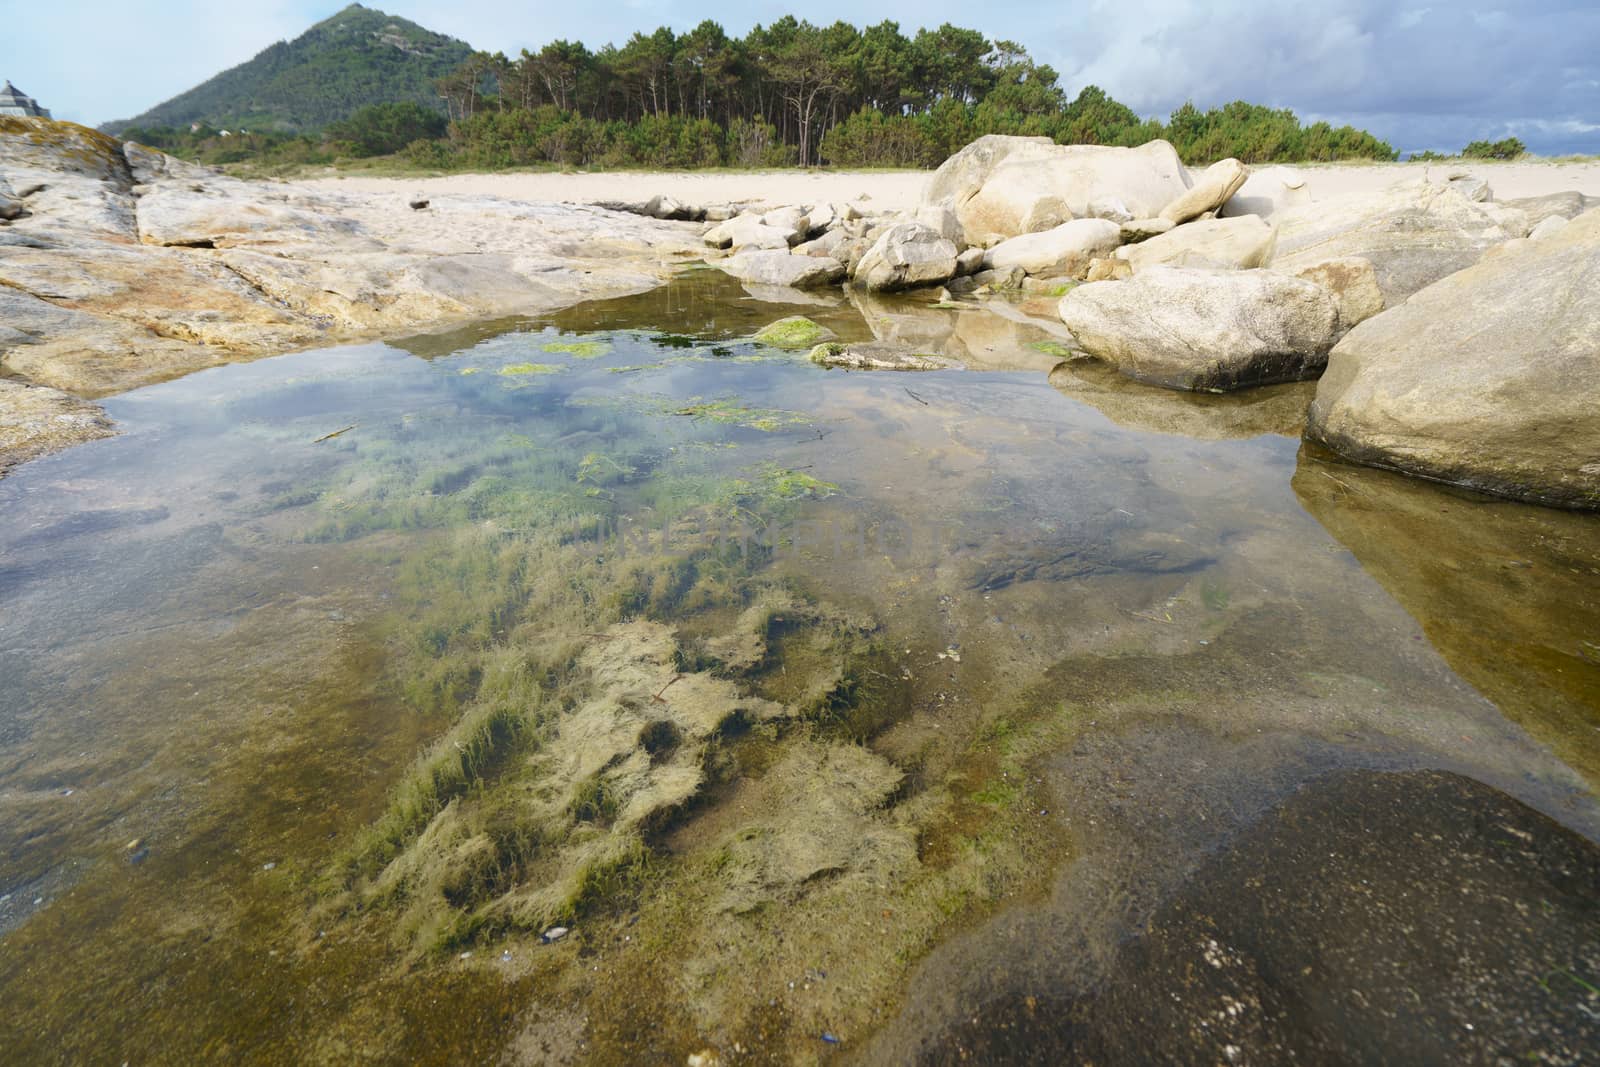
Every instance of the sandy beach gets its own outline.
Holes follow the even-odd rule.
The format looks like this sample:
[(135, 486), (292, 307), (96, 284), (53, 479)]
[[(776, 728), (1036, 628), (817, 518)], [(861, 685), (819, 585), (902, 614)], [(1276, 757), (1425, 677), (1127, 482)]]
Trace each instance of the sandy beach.
[[(903, 210), (917, 204), (929, 171), (812, 171), (784, 170), (741, 172), (515, 172), (415, 178), (332, 177), (300, 180), (294, 183), (309, 188), (402, 195), (492, 195), (516, 200), (576, 203), (617, 200), (641, 200), (660, 193), (692, 204), (755, 200), (773, 204), (801, 204), (817, 200), (870, 202), (876, 210)], [(1600, 197), (1600, 161), (1561, 163), (1534, 160), (1516, 162), (1348, 164), (1299, 166), (1317, 199), (1373, 190), (1416, 177), (1442, 178), (1464, 173), (1488, 180), (1497, 199), (1510, 199), (1573, 190)]]

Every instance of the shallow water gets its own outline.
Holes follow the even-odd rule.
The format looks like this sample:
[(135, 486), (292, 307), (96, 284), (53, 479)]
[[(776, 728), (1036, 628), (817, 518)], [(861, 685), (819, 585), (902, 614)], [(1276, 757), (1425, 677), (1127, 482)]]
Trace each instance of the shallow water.
[[(887, 301), (783, 305), (700, 271), (646, 295), (440, 334), (225, 367), (109, 400), (123, 435), (33, 463), (0, 484), (0, 1040), (17, 1060), (671, 1062), (713, 1048), (728, 1062), (953, 1060), (968, 1053), (1126, 1056), (1144, 1040), (1134, 1021), (1028, 1029), (1039, 991), (1074, 1018), (1107, 1018), (1091, 991), (1180, 974), (1195, 909), (1217, 908), (1229, 879), (1273, 878), (1260, 857), (1311, 845), (1318, 782), (1471, 780), (1452, 805), (1387, 801), (1363, 817), (1388, 840), (1448, 835), (1437, 811), (1479, 810), (1539, 855), (1591, 856), (1600, 823), (1600, 519), (1472, 497), (1308, 453), (1297, 437), (1309, 385), (1210, 399), (1144, 388), (1080, 363), (1059, 367), (1048, 325)], [(1541, 875), (1511, 889), (1535, 926), (1505, 935), (1502, 902), (1444, 893), (1442, 930), (1493, 922), (1463, 949), (1490, 969), (1544, 968), (1460, 1008), (1513, 1042), (1421, 1045), (1465, 1057), (1594, 1048), (1600, 979), (1600, 889), (1583, 884), (1540, 913)], [(921, 375), (831, 373), (744, 339), (769, 320), (803, 312), (848, 338), (891, 337), (967, 361), (968, 371)], [(1366, 1024), (1354, 1008), (1316, 1030), (1275, 1002), (1273, 1025), (1238, 1038), (1245, 1053), (1360, 1057)], [(1221, 924), (1275, 967), (1350, 936), (1351, 913), (1306, 896), (1296, 940), (1273, 941), (1271, 908)], [(1357, 987), (1386, 962), (1369, 946), (1327, 980)], [(1421, 946), (1410, 990), (1436, 989), (1446, 953)], [(1190, 1032), (1161, 1055), (1209, 1062), (1229, 1055)], [(1373, 868), (1377, 912), (1411, 880)], [(1445, 887), (1475, 867), (1455, 852), (1432, 870)], [(1285, 892), (1319, 877), (1285, 860)]]

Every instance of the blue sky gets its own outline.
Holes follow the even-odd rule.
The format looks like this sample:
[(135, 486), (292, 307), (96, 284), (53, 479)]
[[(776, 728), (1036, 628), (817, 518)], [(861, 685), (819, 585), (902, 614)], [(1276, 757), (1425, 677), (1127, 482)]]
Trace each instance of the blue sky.
[[(1541, 154), (1600, 153), (1600, 4), (1592, 0), (1298, 0), (1078, 0), (1054, 5), (1031, 0), (880, 2), (817, 0), (799, 5), (753, 0), (612, 0), (605, 4), (515, 0), (391, 0), (371, 4), (487, 50), (513, 53), (564, 36), (595, 46), (664, 24), (683, 30), (710, 16), (736, 34), (792, 11), (818, 23), (845, 19), (861, 25), (894, 18), (906, 30), (947, 21), (1025, 43), (1036, 56), (1054, 65), (1071, 92), (1092, 81), (1141, 113), (1162, 116), (1188, 98), (1205, 107), (1241, 98), (1370, 129), (1403, 150), (1457, 149), (1468, 140), (1516, 135)], [(61, 117), (92, 124), (131, 116), (300, 31), (343, 6), (343, 0), (251, 0), (247, 4), (196, 0), (0, 0), (0, 78), (9, 78)]]

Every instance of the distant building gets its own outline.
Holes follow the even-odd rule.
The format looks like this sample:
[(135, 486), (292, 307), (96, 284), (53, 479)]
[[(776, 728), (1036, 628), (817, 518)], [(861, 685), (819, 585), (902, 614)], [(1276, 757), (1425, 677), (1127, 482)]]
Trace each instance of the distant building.
[(7, 80), (0, 91), (0, 115), (30, 116), (51, 118), (49, 110), (39, 106), (36, 100), (17, 89)]

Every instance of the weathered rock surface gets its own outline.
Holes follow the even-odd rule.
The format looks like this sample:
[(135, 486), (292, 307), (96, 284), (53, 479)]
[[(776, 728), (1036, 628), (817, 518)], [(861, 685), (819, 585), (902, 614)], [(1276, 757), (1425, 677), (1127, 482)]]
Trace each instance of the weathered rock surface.
[(1041, 158), (1050, 154), (1056, 146), (1053, 139), (1044, 136), (1026, 137), (991, 134), (979, 137), (946, 160), (931, 176), (923, 194), (922, 204), (944, 204), (956, 209), (979, 191), (995, 168), (1008, 159)]
[(1475, 263), (1486, 249), (1514, 237), (1484, 205), (1470, 201), (1458, 191), (1422, 181), (1404, 183), (1387, 190), (1332, 198), (1273, 213), (1278, 236), (1272, 267), (1291, 273), (1315, 263), (1354, 255), (1372, 262), (1387, 306), (1392, 307), (1431, 283)]
[(1591, 197), (1576, 191), (1566, 191), (1542, 196), (1512, 199), (1500, 202), (1504, 207), (1521, 211), (1527, 218), (1530, 228), (1536, 227), (1548, 218), (1557, 217), (1569, 220), (1590, 209), (1600, 205), (1600, 197)]
[(889, 342), (857, 342), (851, 343), (829, 342), (815, 346), (810, 353), (811, 361), (823, 366), (859, 370), (926, 371), (960, 369), (961, 365), (958, 361), (933, 354), (919, 353), (900, 345)]
[(763, 217), (754, 215), (742, 215), (717, 226), (707, 232), (704, 239), (708, 245), (718, 248), (732, 247), (736, 250), (785, 250), (789, 248), (798, 231), (793, 225), (780, 227), (767, 224)]
[(1335, 349), (1311, 410), (1308, 436), (1351, 459), (1522, 500), (1575, 508), (1600, 509), (1600, 301), (1600, 212), (1581, 215), (1559, 233), (1538, 242), (1520, 242), (1413, 295), (1404, 305), (1372, 318), (1350, 333)]
[(1216, 211), (1239, 191), (1249, 175), (1249, 169), (1237, 159), (1228, 158), (1211, 165), (1196, 178), (1192, 187), (1177, 197), (1160, 211), (1159, 217), (1177, 225), (1196, 218), (1205, 213)]
[(1255, 216), (1240, 216), (1235, 218), (1201, 220), (1188, 223), (1139, 243), (1118, 248), (1116, 255), (1129, 261), (1135, 273), (1155, 266), (1167, 266), (1241, 270), (1265, 266), (1271, 260), (1277, 234), (1272, 226)]
[(973, 153), (947, 174), (936, 174), (927, 194), (951, 206), (960, 221), (968, 245), (991, 245), (999, 240), (1048, 229), (1075, 218), (1104, 215), (1119, 219), (1157, 216), (1174, 199), (1189, 190), (1183, 167), (1170, 143), (1158, 140), (1137, 148), (1043, 145), (1024, 138), (1021, 143), (990, 143), (987, 147), (969, 146)]
[(1136, 243), (1168, 232), (1173, 229), (1175, 224), (1169, 220), (1159, 217), (1140, 219), (1132, 219), (1119, 224), (1123, 243)]
[(0, 378), (0, 476), (19, 463), (77, 444), (115, 434), (114, 426), (97, 405), (57, 390)]
[(1252, 171), (1234, 194), (1218, 210), (1219, 217), (1229, 217), (1252, 214), (1270, 220), (1279, 211), (1309, 203), (1311, 196), (1306, 179), (1300, 171), (1287, 167), (1276, 166)]
[(1558, 233), (1568, 225), (1569, 220), (1559, 215), (1550, 215), (1542, 220), (1530, 230), (1528, 237), (1535, 240), (1542, 239)]
[(795, 255), (785, 251), (752, 251), (739, 253), (726, 259), (717, 261), (714, 265), (738, 279), (753, 284), (805, 288), (825, 285), (840, 281), (845, 275), (845, 266), (833, 258), (803, 255)]
[(1314, 377), (1324, 366), (1338, 327), (1338, 312), (1332, 296), (1319, 285), (1268, 270), (1223, 271), (1154, 267), (1125, 280), (1080, 285), (1061, 298), (1060, 317), (1086, 352), (1113, 365), (1131, 377), (1174, 388), (1214, 391)]
[(1371, 262), (1357, 256), (1326, 261), (1301, 268), (1296, 275), (1320, 285), (1332, 294), (1339, 309), (1341, 332), (1345, 332), (1383, 310), (1384, 302), (1382, 293), (1378, 286), (1376, 274)]
[(1113, 257), (1091, 259), (1084, 281), (1124, 280), (1133, 276), (1133, 266), (1125, 259)]
[(921, 223), (909, 222), (892, 226), (879, 237), (859, 262), (855, 276), (857, 283), (871, 292), (895, 291), (923, 285), (941, 284), (956, 273), (958, 252), (954, 243)]
[(1018, 268), (1033, 276), (1082, 276), (1093, 258), (1108, 254), (1119, 245), (1121, 238), (1119, 225), (1106, 219), (1076, 219), (1048, 230), (1011, 238), (989, 249), (983, 259), (983, 266), (1003, 272)]
[(0, 222), (0, 365), (4, 373), (86, 396), (101, 396), (222, 363), (466, 319), (538, 311), (588, 298), (642, 291), (670, 273), (700, 245), (693, 226), (586, 207), (522, 203), (484, 196), (434, 196), (427, 212), (408, 210), (405, 199), (308, 191), (294, 185), (241, 182), (63, 121), (0, 117), (0, 186), (21, 209)]

